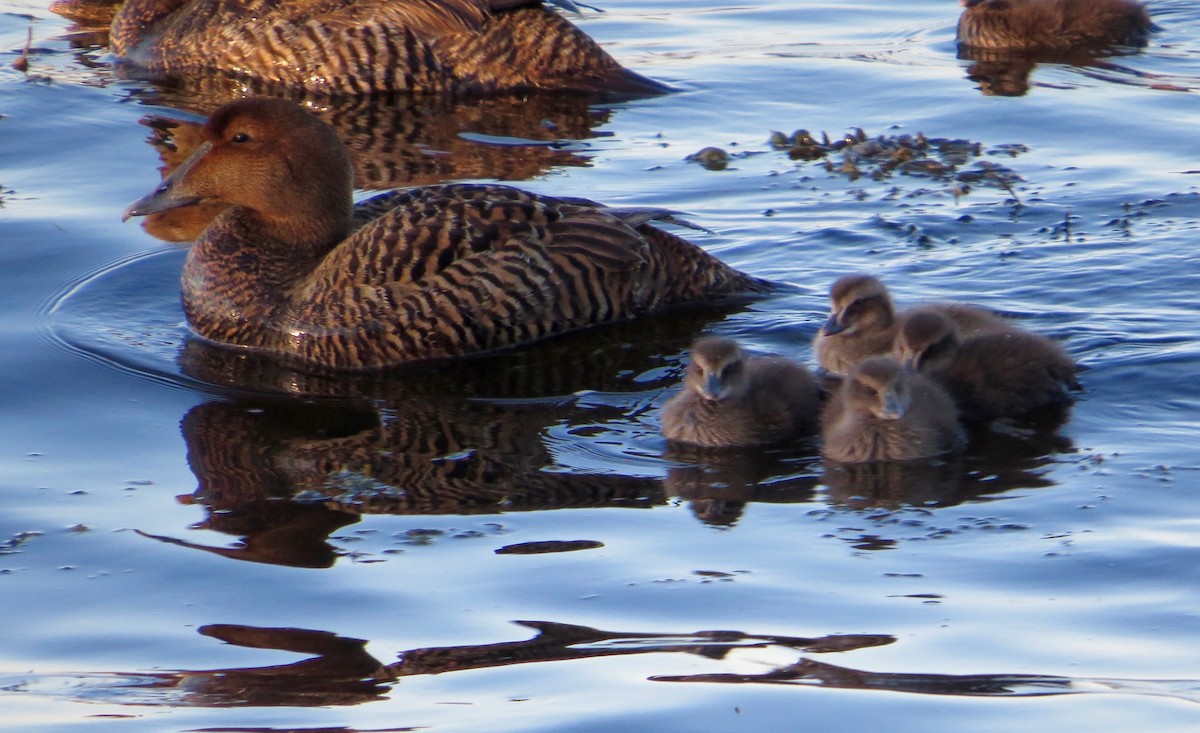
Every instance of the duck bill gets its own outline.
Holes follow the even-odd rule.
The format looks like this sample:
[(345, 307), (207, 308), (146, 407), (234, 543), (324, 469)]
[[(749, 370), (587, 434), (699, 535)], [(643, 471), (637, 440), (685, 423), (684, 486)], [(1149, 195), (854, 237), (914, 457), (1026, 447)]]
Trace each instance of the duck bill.
[(825, 323), (821, 328), (821, 332), (826, 335), (835, 335), (843, 332), (847, 329), (838, 322), (837, 313), (831, 313)]
[(709, 402), (715, 402), (721, 399), (723, 388), (719, 376), (715, 375), (708, 375), (704, 382), (700, 391), (701, 397)]
[(178, 191), (181, 182), (195, 165), (212, 147), (211, 143), (205, 142), (187, 160), (168, 175), (154, 190), (130, 204), (123, 213), (122, 222), (132, 217), (144, 216), (199, 203), (201, 199), (199, 196), (182, 194)]
[(906, 404), (895, 395), (889, 393), (885, 398), (885, 403), (881, 415), (884, 419), (890, 420), (894, 420), (902, 418), (906, 411)]

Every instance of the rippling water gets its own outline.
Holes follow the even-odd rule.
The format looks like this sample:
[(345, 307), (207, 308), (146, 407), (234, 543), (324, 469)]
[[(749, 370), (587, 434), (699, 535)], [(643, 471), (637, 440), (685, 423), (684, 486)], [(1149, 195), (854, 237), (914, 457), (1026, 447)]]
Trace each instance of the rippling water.
[[(533, 190), (677, 209), (714, 232), (686, 234), (741, 269), (793, 285), (783, 295), (736, 310), (688, 312), (579, 334), (513, 353), (353, 380), (312, 377), (189, 339), (176, 298), (183, 249), (119, 221), (121, 209), (155, 184), (162, 155), (212, 103), (213, 89), (163, 90), (113, 77), (108, 57), (33, 0), (0, 2), (0, 369), (2, 373), (0, 559), (0, 709), (8, 731), (341, 730), (865, 730), (1195, 730), (1200, 714), (1197, 458), (1197, 233), (1200, 209), (1193, 129), (1200, 120), (1200, 9), (1182, 0), (1149, 3), (1161, 30), (1146, 51), (1081, 67), (1053, 64), (989, 75), (954, 56), (955, 2), (785, 2), (732, 6), (692, 0), (644, 5), (615, 0), (577, 20), (628, 66), (680, 88), (668, 97), (592, 107), (561, 98), (440, 106), (389, 104), (320, 110), (354, 147), (364, 189), (454, 178), (517, 180)], [(677, 386), (688, 343), (700, 332), (733, 335), (752, 349), (809, 357), (831, 280), (858, 269), (879, 273), (902, 300), (965, 299), (1004, 311), (1031, 329), (1058, 337), (1087, 369), (1084, 396), (1060, 431), (984, 435), (962, 461), (924, 471), (827, 472), (812, 446), (713, 455), (668, 448), (658, 434), (658, 409)], [(767, 143), (771, 130), (961, 139), (958, 173), (975, 174), (968, 189), (947, 176), (843, 170), (841, 157), (798, 161)], [(731, 153), (725, 170), (708, 170), (685, 158), (708, 145)], [(157, 222), (157, 234), (186, 238), (190, 221)], [(29, 72), (11, 68), (32, 28)], [(563, 144), (510, 146), (515, 137)]]

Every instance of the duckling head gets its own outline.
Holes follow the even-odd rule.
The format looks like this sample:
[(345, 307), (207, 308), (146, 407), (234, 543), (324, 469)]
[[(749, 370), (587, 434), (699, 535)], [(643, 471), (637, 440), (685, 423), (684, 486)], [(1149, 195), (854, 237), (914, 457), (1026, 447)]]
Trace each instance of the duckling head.
[(291, 101), (264, 97), (238, 100), (220, 107), (203, 126), (199, 148), (148, 194), (128, 206), (123, 218), (146, 215), (204, 202), (222, 203), (238, 208), (272, 238), (300, 248), (327, 248), (345, 238), (349, 231), (353, 206), (353, 169), (348, 151), (332, 129)]
[(829, 316), (821, 331), (826, 336), (840, 334), (848, 335), (865, 330), (884, 329), (890, 327), (894, 318), (894, 307), (888, 290), (879, 279), (871, 275), (855, 274), (840, 278), (831, 286), (830, 297), (831, 306)]
[(953, 323), (943, 314), (930, 310), (917, 310), (906, 317), (893, 345), (893, 355), (903, 368), (919, 371), (930, 371), (948, 365), (953, 359), (958, 349), (959, 343), (957, 333)]
[(911, 394), (901, 366), (892, 358), (885, 356), (877, 356), (865, 360), (856, 366), (843, 386), (847, 393), (851, 405), (856, 409), (867, 413), (881, 420), (895, 420), (903, 417), (911, 404)]
[(744, 394), (747, 384), (746, 373), (746, 356), (736, 342), (728, 338), (710, 337), (696, 341), (691, 351), (691, 359), (685, 380), (686, 385), (707, 402), (717, 402), (737, 398)]

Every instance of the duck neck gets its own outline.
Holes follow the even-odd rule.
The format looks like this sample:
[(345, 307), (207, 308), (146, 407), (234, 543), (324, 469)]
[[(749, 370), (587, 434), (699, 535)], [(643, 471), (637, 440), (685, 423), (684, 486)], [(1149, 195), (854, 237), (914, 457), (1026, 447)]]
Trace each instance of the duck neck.
[(187, 257), (181, 278), (182, 301), (189, 325), (202, 336), (219, 341), (246, 346), (270, 347), (278, 340), (277, 325), (294, 292), (334, 246), (344, 238), (349, 228), (349, 221), (321, 225), (297, 216), (295, 221), (269, 220), (243, 207), (233, 207), (220, 215), (194, 244)]

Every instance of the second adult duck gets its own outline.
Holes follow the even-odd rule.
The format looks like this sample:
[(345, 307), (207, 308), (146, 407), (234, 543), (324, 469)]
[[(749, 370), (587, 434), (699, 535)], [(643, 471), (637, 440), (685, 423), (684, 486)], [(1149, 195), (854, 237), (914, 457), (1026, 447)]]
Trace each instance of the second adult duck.
[(171, 76), (217, 72), (276, 88), (300, 89), (327, 95), (356, 95), (393, 92), (452, 92), (473, 94), (526, 89), (544, 89), (625, 94), (658, 94), (669, 88), (625, 69), (589, 37), (564, 18), (535, 0), (186, 0), (127, 0), (117, 10), (111, 28), (111, 49), (122, 60), (143, 71)]
[[(668, 213), (651, 209), (610, 209), (583, 199), (560, 199), (493, 184), (461, 184), (425, 187), (389, 194), (354, 207), (350, 155), (331, 128), (290, 101), (253, 97), (224, 105), (205, 123), (200, 148), (152, 191), (125, 210), (128, 218), (208, 201), (227, 205), (191, 247), (182, 272), (182, 301), (189, 324), (198, 334), (218, 342), (266, 350), (316, 366), (339, 370), (375, 369), (407, 362), (454, 357), (522, 344), (586, 326), (630, 318), (680, 303), (717, 300), (769, 290), (769, 285), (725, 265), (695, 245), (647, 223)], [(356, 228), (364, 211), (383, 212)]]

